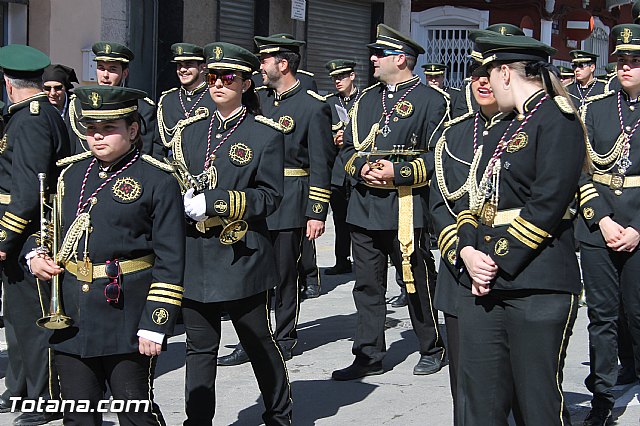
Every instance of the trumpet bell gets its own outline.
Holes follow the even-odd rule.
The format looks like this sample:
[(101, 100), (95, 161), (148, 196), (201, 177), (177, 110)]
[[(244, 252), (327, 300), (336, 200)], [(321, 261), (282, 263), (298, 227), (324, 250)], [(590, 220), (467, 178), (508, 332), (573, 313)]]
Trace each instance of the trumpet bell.
[(73, 320), (69, 317), (64, 315), (58, 314), (53, 314), (41, 318), (36, 321), (36, 323), (39, 327), (52, 330), (64, 329), (73, 325)]
[(247, 233), (248, 229), (248, 225), (246, 221), (242, 220), (235, 220), (225, 225), (219, 237), (221, 243), (225, 245), (230, 245), (235, 243), (241, 239)]

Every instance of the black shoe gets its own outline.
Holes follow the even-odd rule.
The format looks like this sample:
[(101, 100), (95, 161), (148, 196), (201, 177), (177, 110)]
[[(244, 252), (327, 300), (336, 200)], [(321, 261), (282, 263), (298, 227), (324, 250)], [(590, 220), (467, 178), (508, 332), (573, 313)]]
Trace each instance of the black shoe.
[(391, 307), (396, 308), (404, 307), (408, 305), (408, 301), (406, 289), (402, 287), (400, 295), (395, 298), (396, 299), (391, 302)]
[(302, 295), (304, 299), (307, 299), (316, 298), (320, 296), (320, 287), (317, 285), (308, 285), (304, 291)]
[(32, 426), (43, 425), (55, 420), (61, 419), (64, 415), (61, 413), (40, 413), (31, 412), (27, 413), (23, 413), (14, 419), (13, 424), (15, 426)]
[(419, 362), (415, 366), (413, 370), (413, 375), (428, 375), (433, 374), (441, 370), (443, 364), (442, 360), (441, 355), (421, 355)]
[(217, 358), (217, 366), (234, 366), (243, 364), (250, 361), (249, 356), (239, 343), (235, 348), (231, 354)]
[[(8, 399), (2, 396), (0, 396), (0, 413), (6, 413), (11, 411), (12, 406), (12, 402)], [(19, 411), (21, 407), (21, 403), (19, 402), (17, 403), (16, 404), (16, 411)]]
[(626, 385), (636, 383), (638, 379), (633, 368), (630, 368), (623, 366), (619, 370), (617, 378), (616, 385)]
[(587, 416), (584, 421), (583, 426), (603, 426), (608, 425), (612, 423), (612, 413), (610, 409), (604, 408), (592, 408)]
[(363, 365), (355, 363), (343, 369), (333, 371), (332, 375), (332, 379), (338, 381), (344, 381), (353, 380), (367, 376), (383, 374), (384, 371), (382, 367), (382, 363), (378, 362), (370, 365)]
[(337, 275), (351, 273), (352, 271), (352, 266), (350, 262), (349, 263), (339, 264), (327, 269), (324, 271), (325, 275)]
[(230, 314), (223, 312), (221, 315), (221, 321), (227, 321), (231, 320)]

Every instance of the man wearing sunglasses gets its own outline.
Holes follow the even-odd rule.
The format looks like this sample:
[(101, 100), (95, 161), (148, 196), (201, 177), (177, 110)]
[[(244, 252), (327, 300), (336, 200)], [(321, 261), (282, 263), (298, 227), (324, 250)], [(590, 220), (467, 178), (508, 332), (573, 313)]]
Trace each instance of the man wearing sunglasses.
[[(354, 380), (365, 376), (383, 373), (382, 361), (386, 353), (384, 330), (386, 312), (385, 295), (387, 284), (387, 257), (391, 258), (396, 270), (402, 271), (403, 280), (407, 288), (410, 319), (419, 342), (420, 358), (413, 371), (417, 375), (433, 374), (441, 369), (444, 356), (442, 341), (437, 329), (437, 314), (432, 305), (435, 288), (435, 277), (427, 278), (426, 264), (431, 258), (422, 251), (430, 248), (420, 246), (428, 226), (425, 209), (428, 196), (428, 182), (433, 170), (433, 149), (448, 113), (445, 97), (439, 92), (423, 84), (413, 72), (418, 56), (426, 51), (414, 40), (381, 23), (377, 29), (376, 41), (368, 46), (375, 77), (380, 82), (364, 90), (344, 135), (344, 145), (340, 153), (353, 189), (349, 201), (347, 221), (350, 225), (356, 280), (353, 295), (357, 311), (357, 325), (352, 352), (356, 358), (350, 366), (333, 372), (333, 380)], [(396, 155), (399, 150), (407, 154)], [(389, 153), (379, 156), (380, 151)]]
[(171, 141), (177, 129), (178, 122), (198, 115), (204, 115), (207, 110), (210, 114), (216, 109), (208, 93), (208, 87), (205, 78), (205, 60), (202, 47), (188, 43), (176, 43), (171, 46), (173, 61), (176, 65), (176, 73), (181, 86), (163, 92), (158, 102), (157, 114), (156, 141), (160, 140), (166, 149), (171, 147)]
[[(134, 58), (134, 53), (127, 47), (117, 42), (99, 41), (92, 46), (92, 51), (95, 56), (97, 84), (102, 85), (125, 87), (129, 72), (129, 64)], [(143, 143), (142, 153), (161, 158), (163, 150), (161, 142), (155, 141), (156, 113), (155, 102), (146, 96), (145, 98), (139, 100), (137, 109), (142, 118), (142, 125), (141, 132)], [(73, 95), (69, 107), (69, 119), (73, 131), (69, 135), (72, 141), (75, 141), (75, 154), (90, 151), (86, 141), (86, 127), (80, 120), (80, 103)]]
[[(300, 60), (300, 48), (306, 43), (284, 37), (258, 37), (254, 39), (259, 51), (263, 82), (267, 88), (259, 91), (263, 115), (279, 123), (284, 133), (285, 164), (284, 175), (284, 196), (279, 208), (267, 218), (267, 224), (276, 252), (276, 259), (280, 276), (280, 283), (275, 290), (275, 306), (276, 326), (274, 336), (281, 349), (285, 360), (291, 359), (293, 349), (297, 342), (296, 328), (299, 310), (299, 291), (298, 270), (303, 238), (313, 241), (323, 234), (325, 221), (329, 206), (331, 173), (335, 155), (331, 133), (331, 110), (322, 97), (314, 92), (303, 88), (296, 75)], [(248, 356), (239, 344), (232, 354), (218, 358), (218, 365), (236, 365), (248, 361)]]
[(580, 50), (572, 50), (570, 53), (572, 65), (575, 75), (575, 81), (566, 87), (576, 108), (581, 109), (585, 104), (587, 98), (596, 95), (604, 94), (605, 84), (595, 78), (596, 61), (599, 56), (592, 53)]
[(73, 83), (79, 83), (74, 69), (60, 64), (53, 64), (46, 68), (43, 74), (43, 90), (47, 95), (49, 100), (60, 112), (62, 117), (65, 118), (68, 107), (70, 96), (70, 92), (73, 88)]

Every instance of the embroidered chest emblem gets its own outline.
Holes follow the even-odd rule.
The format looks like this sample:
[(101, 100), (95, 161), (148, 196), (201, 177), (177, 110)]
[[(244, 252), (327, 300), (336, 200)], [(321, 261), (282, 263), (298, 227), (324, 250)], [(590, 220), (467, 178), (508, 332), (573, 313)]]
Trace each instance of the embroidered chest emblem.
[(246, 164), (250, 163), (253, 157), (253, 152), (251, 148), (246, 145), (242, 143), (236, 143), (231, 146), (229, 150), (229, 159), (234, 165), (241, 166), (248, 165)]
[(410, 116), (413, 112), (414, 108), (412, 104), (408, 101), (407, 100), (403, 100), (403, 101), (397, 103), (395, 107), (396, 112), (401, 118), (405, 118)]
[(279, 118), (278, 122), (282, 128), (284, 133), (287, 134), (292, 132), (295, 126), (295, 122), (291, 116), (283, 116)]
[(112, 193), (114, 198), (119, 202), (126, 203), (130, 203), (136, 200), (141, 196), (142, 192), (142, 187), (140, 183), (134, 179), (130, 177), (121, 177), (123, 178), (118, 178), (112, 187)]
[(521, 132), (516, 135), (513, 138), (509, 143), (506, 149), (508, 153), (512, 153), (520, 150), (526, 147), (528, 143), (528, 136), (525, 132)]

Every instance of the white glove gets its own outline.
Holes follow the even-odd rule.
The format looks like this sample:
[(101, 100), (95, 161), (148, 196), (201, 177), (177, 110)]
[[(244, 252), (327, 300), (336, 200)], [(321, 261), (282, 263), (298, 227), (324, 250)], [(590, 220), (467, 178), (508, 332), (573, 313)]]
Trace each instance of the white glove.
[(184, 196), (184, 207), (186, 215), (197, 222), (203, 221), (207, 218), (206, 213), (206, 199), (203, 193), (194, 196), (194, 189), (192, 188), (187, 191)]

